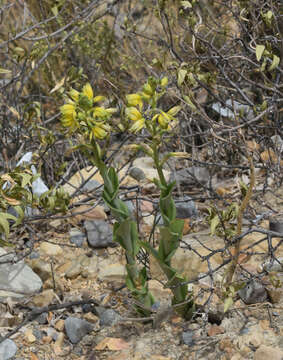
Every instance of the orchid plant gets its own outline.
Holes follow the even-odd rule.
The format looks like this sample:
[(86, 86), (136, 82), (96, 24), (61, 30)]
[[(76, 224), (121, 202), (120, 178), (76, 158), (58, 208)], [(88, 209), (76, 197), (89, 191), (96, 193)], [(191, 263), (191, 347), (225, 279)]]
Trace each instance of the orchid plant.
[(160, 237), (158, 249), (153, 248), (148, 242), (139, 240), (137, 224), (131, 217), (128, 207), (119, 197), (119, 180), (116, 170), (112, 167), (108, 167), (103, 160), (103, 153), (99, 145), (99, 141), (108, 138), (112, 129), (110, 120), (112, 115), (117, 110), (113, 108), (106, 108), (100, 105), (105, 98), (101, 96), (94, 96), (91, 84), (86, 84), (80, 93), (73, 89), (69, 92), (66, 104), (61, 107), (62, 119), (62, 125), (67, 128), (69, 133), (77, 133), (80, 144), (74, 148), (82, 150), (97, 167), (104, 181), (103, 199), (109, 207), (116, 222), (113, 229), (113, 238), (124, 248), (127, 262), (126, 268), (127, 272), (126, 284), (133, 296), (137, 301), (136, 310), (144, 316), (148, 316), (155, 301), (148, 289), (148, 275), (145, 267), (141, 268), (136, 259), (138, 253), (142, 247), (154, 256), (169, 281), (165, 284), (172, 289), (173, 296), (172, 303), (178, 313), (187, 319), (191, 318), (194, 308), (193, 296), (188, 290), (187, 279), (179, 275), (176, 270), (171, 267), (171, 260), (179, 246), (183, 231), (184, 221), (176, 218), (176, 209), (172, 194), (175, 183), (167, 183), (163, 170), (164, 163), (172, 156), (182, 156), (182, 153), (168, 153), (161, 157), (160, 150), (164, 136), (171, 135), (178, 122), (175, 116), (181, 111), (181, 106), (175, 106), (167, 111), (164, 111), (158, 107), (158, 101), (166, 91), (168, 80), (165, 76), (161, 79), (149, 78), (147, 82), (143, 87), (141, 92), (126, 95), (126, 105), (123, 114), (129, 124), (129, 131), (136, 134), (143, 129), (147, 132), (146, 143), (131, 146), (133, 150), (141, 150), (153, 159), (159, 179), (152, 179), (160, 191), (159, 205), (164, 225), (160, 226)]

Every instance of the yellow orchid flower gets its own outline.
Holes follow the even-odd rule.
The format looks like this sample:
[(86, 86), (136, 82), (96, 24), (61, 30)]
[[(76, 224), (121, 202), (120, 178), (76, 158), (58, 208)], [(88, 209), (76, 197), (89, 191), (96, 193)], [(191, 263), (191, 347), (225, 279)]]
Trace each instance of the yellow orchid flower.
[(100, 139), (104, 139), (107, 135), (110, 129), (106, 124), (96, 124), (92, 129), (92, 134), (96, 137), (94, 138)]
[(137, 121), (141, 119), (142, 118), (142, 114), (134, 107), (128, 107), (130, 108), (126, 108), (125, 112), (127, 117), (131, 120), (133, 121)]
[(60, 110), (62, 114), (63, 118), (68, 119), (74, 119), (76, 116), (75, 105), (70, 103), (68, 104), (66, 104), (60, 107)]
[(168, 83), (168, 79), (169, 78), (165, 77), (161, 79), (161, 83), (159, 84), (163, 87), (166, 87)]
[(173, 117), (180, 111), (182, 107), (180, 106), (176, 106), (172, 108), (168, 111), (167, 110), (167, 114), (173, 116)]
[(138, 106), (141, 111), (143, 104), (143, 102), (141, 96), (138, 94), (130, 94), (126, 96), (127, 102), (130, 107), (134, 106)]
[(104, 107), (95, 107), (93, 111), (93, 116), (99, 118), (104, 118), (104, 117), (109, 115), (109, 114)]
[(79, 99), (79, 92), (77, 90), (73, 89), (72, 88), (69, 92), (69, 96), (70, 96), (72, 100), (77, 102)]
[(168, 124), (171, 120), (169, 115), (162, 111), (160, 115), (158, 117), (158, 122), (161, 128), (166, 129), (168, 128)]
[(142, 118), (138, 120), (134, 122), (134, 123), (129, 130), (134, 133), (135, 133), (141, 130), (145, 125), (145, 120), (146, 119)]
[(93, 100), (93, 91), (91, 86), (88, 82), (86, 85), (85, 84), (82, 90), (82, 94), (87, 97), (90, 101)]
[(102, 101), (105, 99), (105, 96), (99, 95), (95, 97), (94, 96), (93, 101), (94, 103)]

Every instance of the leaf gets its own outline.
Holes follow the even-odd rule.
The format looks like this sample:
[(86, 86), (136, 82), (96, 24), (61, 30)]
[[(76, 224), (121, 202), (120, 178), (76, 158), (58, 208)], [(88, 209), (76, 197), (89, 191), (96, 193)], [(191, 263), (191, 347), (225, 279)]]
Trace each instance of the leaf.
[(55, 92), (63, 86), (65, 81), (66, 77), (63, 77), (55, 86), (50, 92), (51, 95), (53, 92)]
[(233, 298), (231, 297), (227, 297), (224, 302), (224, 313), (228, 311), (229, 309), (233, 304)]
[(268, 70), (271, 71), (278, 67), (280, 60), (280, 58), (278, 56), (274, 55), (273, 54), (273, 59), (272, 63), (269, 68)]
[(260, 60), (263, 54), (265, 49), (265, 45), (256, 45), (256, 55), (257, 61), (261, 61)]
[(104, 339), (99, 343), (97, 345), (95, 348), (95, 350), (104, 350), (108, 349), (109, 350), (116, 351), (126, 349), (130, 348), (129, 347), (129, 343), (128, 343), (121, 338), (117, 338), (107, 337)]
[(220, 222), (220, 220), (217, 214), (216, 217), (215, 215), (211, 221), (210, 226), (212, 236), (214, 234), (216, 229)]
[(193, 103), (189, 96), (185, 95), (183, 95), (183, 98), (185, 101), (193, 111), (197, 111), (197, 108)]
[(7, 237), (9, 236), (10, 226), (8, 220), (9, 219), (10, 219), (16, 222), (17, 220), (18, 219), (14, 216), (10, 214), (2, 212), (0, 212), (0, 226), (3, 230), (5, 234), (6, 238)]
[(187, 74), (187, 70), (183, 69), (179, 69), (178, 72), (178, 78), (177, 82), (178, 86), (181, 86), (184, 81)]

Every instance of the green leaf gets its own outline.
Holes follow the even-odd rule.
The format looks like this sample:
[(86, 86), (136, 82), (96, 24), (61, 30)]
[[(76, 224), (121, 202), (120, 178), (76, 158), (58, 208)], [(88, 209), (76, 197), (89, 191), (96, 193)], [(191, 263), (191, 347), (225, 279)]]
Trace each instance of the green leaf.
[(187, 70), (183, 69), (179, 69), (178, 72), (178, 78), (177, 82), (178, 86), (181, 86), (184, 81), (187, 74)]
[(197, 107), (194, 105), (189, 96), (185, 95), (183, 95), (183, 98), (185, 101), (193, 111), (197, 111)]
[(261, 61), (260, 60), (263, 54), (265, 49), (265, 45), (256, 45), (256, 55), (257, 61)]
[(213, 217), (210, 224), (211, 234), (214, 235), (217, 227), (219, 225), (220, 221), (219, 216), (217, 215)]
[(229, 309), (233, 304), (233, 298), (231, 297), (227, 297), (224, 302), (224, 313), (228, 311)]
[(269, 68), (268, 70), (271, 71), (278, 67), (278, 66), (280, 62), (280, 58), (278, 57), (279, 56), (273, 55), (273, 59), (272, 63)]
[(3, 230), (5, 234), (6, 237), (10, 236), (9, 235), (10, 227), (10, 223), (9, 225), (8, 219), (10, 219), (16, 222), (17, 220), (18, 219), (14, 216), (8, 213), (0, 212), (0, 226)]

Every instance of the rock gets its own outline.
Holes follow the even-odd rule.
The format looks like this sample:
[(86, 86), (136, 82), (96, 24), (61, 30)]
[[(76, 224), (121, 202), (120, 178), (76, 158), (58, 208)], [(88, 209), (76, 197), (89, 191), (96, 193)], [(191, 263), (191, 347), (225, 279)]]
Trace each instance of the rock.
[(52, 256), (56, 256), (64, 254), (62, 249), (59, 245), (53, 244), (46, 242), (42, 242), (40, 246), (40, 251), (46, 255)]
[(283, 258), (281, 257), (279, 257), (279, 258), (271, 260), (266, 261), (263, 265), (263, 269), (268, 272), (279, 272), (283, 271)]
[(66, 278), (70, 279), (74, 279), (80, 275), (83, 269), (82, 264), (76, 259), (71, 262), (71, 263), (65, 274)]
[(261, 345), (256, 351), (254, 355), (254, 360), (264, 360), (268, 359), (277, 360), (282, 360), (283, 358), (283, 351), (278, 348), (271, 347), (269, 346)]
[(44, 325), (48, 323), (48, 313), (45, 312), (41, 314), (36, 318), (36, 320), (39, 324)]
[(15, 343), (15, 342), (10, 339), (7, 339), (0, 343), (0, 359), (3, 360), (7, 360), (12, 358), (16, 353), (18, 349), (16, 344)]
[(42, 281), (45, 281), (52, 276), (51, 265), (42, 260), (37, 258), (38, 259), (33, 259), (30, 263), (30, 265), (34, 272), (40, 277)]
[(52, 303), (53, 299), (55, 298), (55, 294), (53, 290), (51, 289), (47, 289), (49, 290), (45, 290), (40, 294), (35, 296), (32, 300), (35, 306), (38, 307), (42, 307), (47, 306)]
[(129, 174), (129, 175), (135, 179), (135, 180), (140, 181), (146, 178), (146, 176), (143, 170), (137, 167), (134, 167), (130, 169)]
[(194, 332), (192, 331), (185, 331), (183, 332), (182, 333), (182, 341), (185, 345), (192, 346), (194, 345), (194, 341), (193, 336), (194, 338)]
[(122, 318), (119, 314), (112, 309), (107, 309), (103, 311), (102, 312), (99, 316), (100, 320), (100, 326), (111, 326), (115, 324), (121, 320)]
[(183, 199), (175, 199), (176, 213), (176, 217), (180, 219), (184, 219), (193, 217), (197, 216), (197, 210), (195, 204), (190, 197), (186, 196), (184, 196)]
[(1, 264), (1, 262), (8, 261), (14, 261), (14, 256), (10, 254), (5, 255), (6, 251), (2, 248), (0, 248), (0, 254), (1, 258), (0, 265), (0, 297), (6, 296), (17, 297), (21, 297), (27, 295), (32, 295), (40, 291), (42, 287), (42, 282), (40, 278), (37, 274), (33, 272), (31, 268), (22, 261), (14, 263), (7, 263)]
[(210, 176), (209, 172), (206, 168), (202, 167), (193, 166), (191, 167), (185, 168), (171, 173), (170, 176), (169, 181), (171, 182), (175, 180), (180, 186), (197, 185), (201, 184), (204, 185), (209, 181), (209, 176)]
[(73, 344), (77, 344), (85, 335), (92, 331), (93, 327), (93, 325), (87, 321), (73, 317), (68, 317), (65, 321), (65, 327), (66, 333), (68, 337)]
[[(143, 171), (144, 174), (146, 179), (151, 180), (154, 178), (160, 179), (159, 178), (158, 173), (156, 169), (154, 167), (154, 162), (152, 158), (150, 157), (139, 157), (141, 158), (136, 158), (133, 163), (133, 167), (139, 168), (139, 169)], [(170, 176), (170, 172), (167, 170), (166, 169), (166, 165), (165, 168), (163, 170), (164, 175), (166, 180), (168, 181)]]
[(84, 222), (84, 227), (86, 228), (88, 241), (89, 245), (94, 248), (102, 248), (110, 246), (116, 246), (116, 243), (113, 242), (112, 228), (111, 227), (106, 221), (102, 220), (88, 220)]
[(86, 237), (85, 234), (76, 228), (72, 228), (70, 231), (70, 242), (78, 247), (82, 247), (84, 242), (86, 241)]
[[(92, 166), (90, 166), (80, 170), (71, 177), (67, 183), (63, 185), (63, 189), (70, 195), (74, 194), (77, 189), (83, 184), (85, 180), (89, 179), (88, 182), (95, 180), (98, 184), (103, 184), (103, 180), (96, 168)], [(93, 181), (89, 186), (90, 188), (95, 184)], [(82, 186), (84, 186), (89, 187), (86, 184)]]
[(99, 269), (98, 278), (100, 281), (106, 281), (125, 282), (126, 272), (125, 266), (119, 263), (114, 263), (116, 264), (111, 264), (104, 268), (101, 268)]
[(264, 302), (266, 301), (268, 297), (267, 292), (263, 284), (255, 280), (250, 280), (244, 288), (239, 290), (238, 293), (240, 297), (245, 304), (252, 304)]
[(84, 184), (81, 190), (83, 191), (87, 191), (89, 192), (97, 190), (99, 187), (101, 192), (103, 189), (100, 182), (94, 179), (91, 179), (87, 181), (88, 182)]

